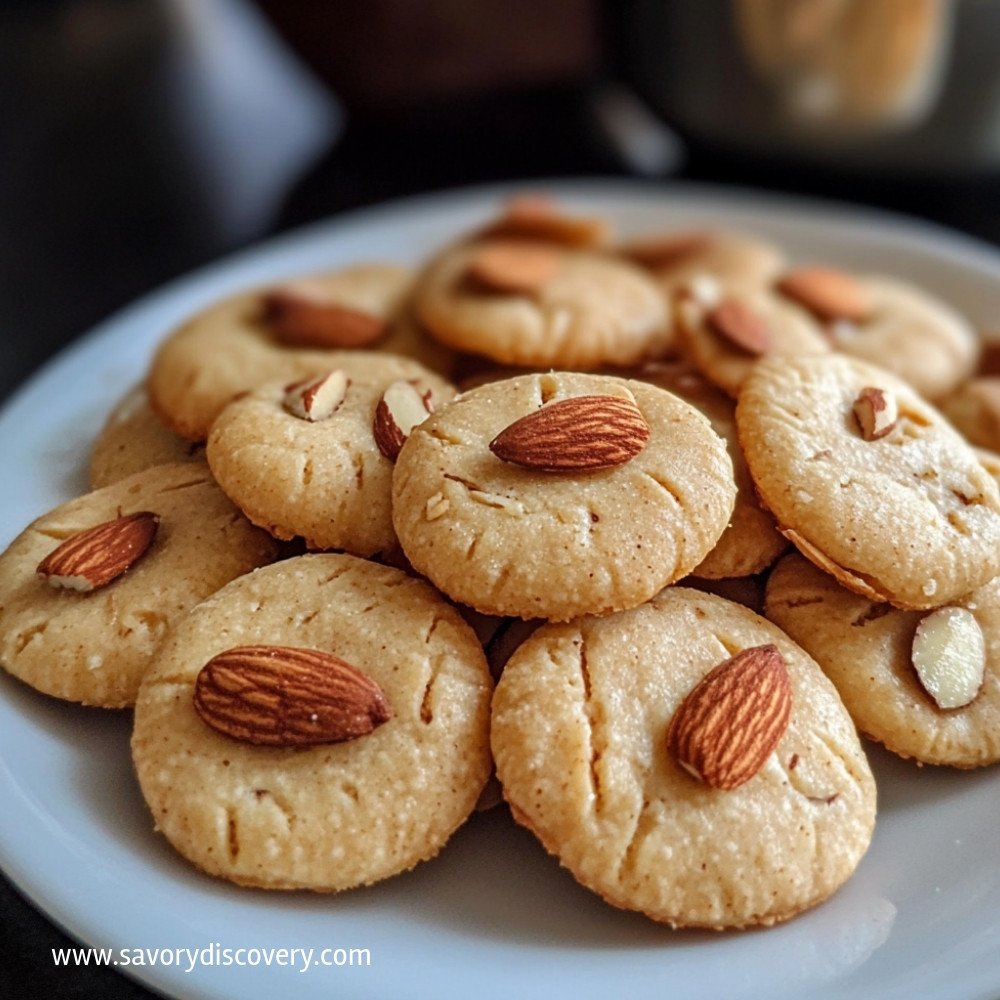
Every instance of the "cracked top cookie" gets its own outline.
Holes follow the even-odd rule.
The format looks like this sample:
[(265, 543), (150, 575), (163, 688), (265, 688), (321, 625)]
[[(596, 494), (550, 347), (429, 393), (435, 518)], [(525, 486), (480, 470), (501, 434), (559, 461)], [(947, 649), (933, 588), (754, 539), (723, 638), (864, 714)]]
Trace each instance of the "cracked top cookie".
[(391, 323), (403, 307), (413, 274), (408, 268), (385, 264), (360, 264), (329, 273), (310, 276), (240, 293), (208, 306), (164, 340), (154, 357), (147, 382), (152, 407), (170, 429), (191, 440), (204, 441), (214, 418), (235, 395), (275, 379), (293, 380), (337, 366), (339, 354), (356, 350), (387, 351), (421, 361), (433, 368), (442, 361), (450, 366), (452, 357), (405, 319)]
[(89, 705), (119, 707), (131, 705), (152, 655), (170, 625), (192, 607), (231, 580), (275, 559), (277, 546), (267, 534), (252, 526), (223, 494), (202, 462), (150, 468), (62, 505), (31, 523), (0, 557), (0, 666), (44, 693)]
[(703, 415), (674, 395), (646, 383), (596, 375), (551, 373), (525, 376), (480, 387), (456, 398), (414, 430), (398, 456), (393, 479), (393, 518), (399, 540), (412, 565), (452, 598), (488, 614), (566, 620), (581, 614), (602, 614), (639, 604), (698, 565), (714, 545), (729, 521), (736, 490), (726, 446)]
[(665, 300), (652, 279), (633, 264), (589, 251), (523, 239), (491, 238), (461, 244), (442, 253), (419, 278), (414, 302), (419, 319), (436, 338), (451, 347), (488, 357), (500, 363), (530, 367), (563, 367), (588, 370), (610, 365), (625, 366), (667, 354), (673, 342)]
[(365, 353), (345, 356), (345, 366), (295, 384), (269, 382), (228, 405), (212, 425), (206, 452), (210, 468), (223, 490), (252, 521), (283, 540), (301, 535), (312, 549), (341, 549), (365, 557), (390, 550), (396, 542), (391, 513), (392, 457), (380, 443), (378, 411), (385, 408), (383, 423), (392, 419), (382, 400), (398, 397), (411, 408), (410, 419), (422, 419), (455, 394), (450, 384), (413, 361), (390, 355)]
[[(859, 729), (897, 754), (926, 763), (968, 768), (1000, 761), (1000, 580), (995, 579), (947, 607), (930, 612), (904, 611), (849, 591), (796, 553), (780, 560), (767, 581), (766, 614), (811, 654), (834, 683)], [(930, 644), (922, 655), (919, 643)], [(940, 681), (947, 674), (947, 687)]]
[(875, 784), (854, 727), (835, 690), (814, 661), (776, 627), (742, 607), (713, 596), (675, 586), (638, 608), (608, 617), (543, 626), (519, 648), (507, 664), (494, 698), (492, 741), (498, 776), (514, 815), (581, 882), (609, 902), (676, 926), (722, 928), (774, 924), (824, 900), (850, 876), (869, 845), (875, 818)]
[[(158, 829), (182, 855), (207, 873), (258, 888), (336, 891), (377, 882), (435, 855), (472, 810), (490, 772), (489, 713), (492, 684), (482, 649), (471, 628), (429, 585), (398, 570), (344, 555), (299, 556), (239, 579), (193, 611), (163, 644), (137, 698), (132, 750), (139, 782)], [(244, 690), (248, 700), (231, 697)]]
[(1000, 573), (1000, 495), (997, 485), (959, 434), (908, 386), (890, 373), (855, 359), (832, 355), (821, 357), (764, 360), (753, 369), (741, 391), (736, 412), (739, 440), (760, 495), (787, 537), (814, 563), (860, 594), (904, 608), (930, 608), (956, 600)]

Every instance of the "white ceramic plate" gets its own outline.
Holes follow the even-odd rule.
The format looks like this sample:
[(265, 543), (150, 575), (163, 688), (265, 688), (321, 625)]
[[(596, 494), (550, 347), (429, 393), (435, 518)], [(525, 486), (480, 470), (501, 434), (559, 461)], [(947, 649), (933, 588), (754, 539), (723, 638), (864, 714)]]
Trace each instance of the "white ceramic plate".
[[(132, 774), (128, 753), (129, 715), (76, 708), (41, 697), (5, 675), (0, 681), (0, 862), (16, 884), (71, 935), (88, 944), (117, 948), (341, 948), (369, 948), (371, 966), (315, 969), (145, 966), (129, 972), (163, 993), (185, 998), (271, 998), (294, 990), (297, 997), (573, 997), (794, 998), (870, 997), (939, 1000), (984, 1000), (1000, 996), (1000, 772), (995, 768), (970, 773), (915, 767), (870, 747), (881, 799), (875, 840), (855, 876), (830, 902), (786, 924), (766, 931), (726, 934), (672, 932), (637, 915), (614, 910), (581, 888), (500, 810), (474, 818), (433, 862), (374, 888), (332, 897), (239, 890), (194, 872), (155, 834)], [(86, 453), (110, 404), (141, 375), (157, 340), (196, 307), (234, 289), (287, 274), (371, 258), (417, 261), (445, 240), (489, 215), (507, 190), (494, 188), (415, 200), (345, 217), (277, 240), (186, 278), (120, 313), (49, 364), (0, 413), (0, 467), (3, 471), (0, 545), (5, 545), (30, 519), (85, 489)], [(553, 184), (568, 205), (614, 217), (625, 234), (667, 225), (724, 224), (747, 227), (784, 244), (797, 257), (898, 274), (943, 295), (981, 325), (1000, 317), (1000, 254), (937, 228), (853, 209), (680, 186), (661, 190), (619, 183)]]

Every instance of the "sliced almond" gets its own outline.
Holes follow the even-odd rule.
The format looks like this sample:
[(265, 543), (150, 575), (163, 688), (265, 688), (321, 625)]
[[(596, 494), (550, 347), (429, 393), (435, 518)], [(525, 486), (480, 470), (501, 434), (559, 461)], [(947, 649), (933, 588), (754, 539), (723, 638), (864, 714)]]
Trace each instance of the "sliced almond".
[(699, 231), (687, 231), (662, 234), (637, 238), (621, 246), (619, 251), (622, 255), (643, 267), (653, 270), (669, 269), (686, 262), (706, 250), (713, 240), (710, 233)]
[(894, 394), (875, 387), (864, 387), (853, 404), (853, 411), (863, 438), (867, 441), (877, 440), (889, 434), (895, 428), (898, 418), (898, 407)]
[(314, 649), (262, 645), (236, 647), (214, 656), (200, 671), (195, 682), (194, 707), (205, 723), (222, 734), (253, 745), (291, 748), (341, 742), (365, 736), (392, 717), (392, 711), (381, 687), (366, 674), (334, 654)]
[(385, 457), (394, 462), (414, 427), (422, 423), (433, 410), (432, 394), (430, 390), (422, 392), (410, 381), (398, 380), (386, 389), (376, 407), (373, 423), (373, 432), (376, 444)]
[(845, 320), (856, 323), (864, 321), (871, 314), (870, 296), (861, 282), (850, 274), (834, 268), (810, 266), (788, 271), (776, 284), (777, 291), (813, 313), (820, 321), (827, 322)]
[(149, 548), (155, 538), (160, 520), (159, 515), (145, 511), (121, 517), (87, 529), (68, 538), (39, 563), (36, 572), (52, 586), (86, 592), (105, 586), (126, 572)]
[(499, 237), (535, 240), (573, 248), (591, 248), (602, 245), (608, 239), (609, 227), (603, 220), (591, 217), (573, 216), (561, 212), (556, 203), (543, 195), (522, 195), (510, 200), (503, 215), (486, 229), (483, 235), (490, 237)]
[(570, 398), (548, 404), (510, 424), (489, 445), (491, 452), (503, 461), (531, 469), (548, 472), (594, 471), (618, 466), (632, 459), (644, 449), (650, 436), (650, 430), (641, 412), (634, 402), (619, 396), (591, 395)]
[(790, 719), (792, 704), (791, 684), (783, 656), (774, 644), (747, 648), (713, 668), (683, 700), (672, 718), (667, 735), (668, 749), (680, 765), (694, 777), (715, 789), (732, 790), (749, 781), (761, 768), (780, 742)]
[(370, 347), (385, 336), (387, 327), (384, 319), (369, 313), (327, 301), (293, 288), (279, 288), (266, 293), (263, 298), (263, 317), (270, 329), (282, 343), (295, 347), (321, 349), (346, 349)]
[(920, 683), (941, 709), (953, 709), (967, 705), (975, 699), (982, 686), (986, 662), (986, 648), (983, 633), (974, 615), (965, 608), (945, 607), (936, 610), (922, 619), (918, 625), (913, 639), (911, 657)]
[(560, 253), (543, 244), (524, 241), (505, 241), (485, 243), (475, 251), (468, 264), (467, 276), (472, 286), (488, 293), (532, 295), (544, 288), (558, 272), (561, 264)]
[(764, 354), (771, 348), (771, 334), (765, 321), (758, 312), (741, 300), (728, 298), (711, 308), (706, 314), (706, 322), (710, 329), (732, 345), (749, 354), (758, 355)]
[(328, 374), (294, 385), (287, 390), (283, 402), (284, 408), (292, 415), (311, 422), (326, 420), (332, 416), (345, 400), (350, 381), (343, 370), (334, 370)]

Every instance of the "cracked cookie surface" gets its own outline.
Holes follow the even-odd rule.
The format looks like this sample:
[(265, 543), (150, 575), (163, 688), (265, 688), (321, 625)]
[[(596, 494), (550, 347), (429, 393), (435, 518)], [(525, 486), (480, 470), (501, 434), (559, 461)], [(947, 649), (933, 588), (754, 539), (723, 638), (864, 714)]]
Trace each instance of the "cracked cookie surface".
[(396, 541), (391, 512), (392, 463), (378, 448), (373, 433), (374, 414), (385, 389), (396, 380), (410, 381), (421, 394), (430, 390), (432, 406), (441, 406), (455, 391), (442, 379), (408, 358), (367, 354), (343, 357), (349, 381), (344, 399), (331, 416), (314, 422), (295, 415), (284, 406), (287, 383), (268, 383), (226, 406), (213, 425), (205, 451), (211, 468), (222, 489), (252, 521), (283, 540), (301, 535), (312, 549), (342, 549), (363, 557), (390, 550)]
[[(398, 538), (412, 565), (452, 598), (489, 614), (567, 620), (580, 614), (605, 613), (637, 605), (691, 570), (707, 555), (727, 525), (736, 493), (732, 465), (724, 444), (703, 415), (674, 395), (646, 383), (594, 375), (549, 372), (489, 384), (459, 396), (415, 429), (398, 457), (393, 478), (393, 516)], [(603, 394), (633, 399), (650, 428), (650, 440), (639, 454), (623, 464), (599, 471), (547, 473), (502, 461), (489, 450), (489, 443), (512, 422), (543, 407), (572, 397)]]
[[(764, 360), (754, 368), (741, 391), (736, 412), (739, 440), (760, 496), (786, 534), (804, 555), (858, 593), (906, 608), (932, 608), (959, 598), (1000, 573), (1000, 495), (996, 484), (969, 447), (943, 417), (894, 375), (855, 359), (832, 355), (824, 357)], [(890, 431), (876, 440), (865, 440), (852, 409), (863, 388), (882, 389), (894, 399), (899, 415)]]
[[(133, 704), (142, 674), (171, 623), (231, 580), (275, 559), (277, 547), (268, 535), (251, 525), (215, 484), (203, 462), (157, 466), (59, 506), (27, 526), (0, 558), (0, 665), (43, 693), (89, 705), (123, 707)], [(156, 536), (147, 553), (116, 580), (88, 593), (54, 588), (35, 574), (38, 563), (70, 536), (118, 517), (147, 510), (161, 517)]]
[[(436, 854), (472, 810), (490, 772), (489, 707), (492, 684), (482, 649), (473, 631), (430, 586), (399, 571), (345, 555), (317, 554), (290, 559), (238, 580), (195, 609), (168, 637), (143, 685), (137, 702), (132, 749), (139, 781), (158, 828), (182, 855), (210, 874), (260, 888), (338, 891), (375, 882), (406, 870)], [(336, 654), (380, 685), (393, 716), (370, 734), (344, 743), (290, 749), (254, 746), (225, 736), (206, 726), (192, 704), (196, 676), (210, 657), (235, 646), (258, 644), (310, 648)]]
[[(507, 664), (494, 698), (492, 740), (498, 775), (515, 817), (582, 883), (613, 904), (676, 926), (722, 928), (776, 923), (826, 899), (850, 876), (869, 845), (875, 818), (875, 785), (852, 723), (835, 690), (814, 661), (775, 626), (742, 607), (710, 595), (675, 586), (641, 607), (605, 618), (544, 625), (520, 647)], [(678, 705), (712, 668), (746, 648), (774, 643), (784, 658), (792, 689), (792, 711), (787, 730), (759, 772), (734, 791), (716, 790), (690, 776), (667, 751), (667, 730)]]

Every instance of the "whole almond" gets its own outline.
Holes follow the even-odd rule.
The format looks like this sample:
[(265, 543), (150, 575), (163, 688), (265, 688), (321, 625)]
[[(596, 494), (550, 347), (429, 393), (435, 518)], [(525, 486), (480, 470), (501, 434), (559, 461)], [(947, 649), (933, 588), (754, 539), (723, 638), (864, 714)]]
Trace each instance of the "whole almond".
[(728, 298), (711, 308), (706, 315), (706, 322), (710, 329), (734, 346), (750, 354), (761, 355), (767, 352), (771, 345), (771, 334), (764, 319), (751, 307), (738, 299)]
[(52, 586), (86, 592), (105, 586), (123, 574), (148, 550), (156, 535), (160, 520), (159, 515), (145, 511), (117, 518), (82, 531), (68, 538), (39, 563), (36, 572)]
[(342, 349), (370, 347), (386, 334), (386, 322), (373, 314), (340, 305), (291, 289), (275, 289), (265, 294), (263, 300), (263, 317), (272, 332), (282, 343), (295, 347), (321, 349)]
[(373, 433), (376, 444), (385, 457), (394, 462), (414, 427), (422, 423), (433, 410), (432, 395), (430, 389), (422, 393), (413, 383), (405, 380), (398, 380), (387, 387), (376, 407), (373, 423)]
[(863, 438), (867, 441), (877, 440), (889, 434), (895, 428), (898, 418), (898, 408), (894, 394), (874, 387), (865, 387), (861, 391), (852, 408)]
[(871, 305), (868, 294), (859, 280), (847, 273), (833, 268), (812, 266), (797, 268), (786, 273), (776, 284), (777, 291), (807, 309), (823, 322), (846, 320), (855, 323), (864, 321), (871, 314)]
[(348, 741), (366, 735), (393, 716), (383, 690), (371, 678), (336, 655), (315, 649), (260, 645), (236, 647), (215, 655), (200, 671), (195, 682), (194, 708), (207, 725), (226, 736), (258, 746), (293, 748)]
[(543, 244), (525, 241), (504, 241), (484, 244), (475, 251), (468, 264), (467, 277), (473, 287), (489, 293), (531, 295), (535, 294), (545, 287), (558, 271), (561, 263), (560, 253)]
[(945, 607), (936, 610), (924, 617), (917, 626), (912, 644), (911, 659), (921, 684), (940, 709), (960, 708), (972, 702), (980, 691), (984, 678), (986, 662), (986, 644), (980, 625), (973, 614), (965, 608)]
[(531, 469), (548, 472), (594, 471), (621, 465), (638, 455), (645, 447), (650, 435), (649, 427), (635, 403), (620, 396), (591, 395), (570, 398), (548, 404), (508, 425), (489, 445), (490, 450), (503, 461)]
[(760, 770), (783, 736), (790, 718), (792, 703), (791, 685), (784, 659), (774, 644), (747, 648), (712, 669), (684, 699), (672, 718), (667, 735), (668, 748), (682, 768), (714, 789), (732, 790), (747, 782)]
[(283, 401), (284, 408), (293, 415), (310, 422), (316, 422), (328, 419), (333, 415), (345, 400), (350, 381), (342, 370), (335, 370), (327, 374), (292, 385), (286, 391)]
[(654, 270), (665, 269), (679, 265), (707, 249), (711, 242), (711, 234), (699, 231), (669, 233), (638, 238), (626, 243), (618, 249), (621, 254), (641, 266)]
[(503, 215), (496, 221), (486, 228), (483, 235), (490, 237), (504, 237), (536, 240), (573, 248), (592, 248), (603, 244), (608, 238), (608, 225), (602, 220), (591, 217), (565, 215), (552, 200), (543, 195), (522, 195), (510, 200)]

